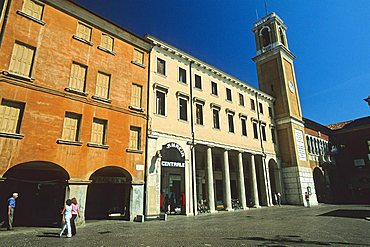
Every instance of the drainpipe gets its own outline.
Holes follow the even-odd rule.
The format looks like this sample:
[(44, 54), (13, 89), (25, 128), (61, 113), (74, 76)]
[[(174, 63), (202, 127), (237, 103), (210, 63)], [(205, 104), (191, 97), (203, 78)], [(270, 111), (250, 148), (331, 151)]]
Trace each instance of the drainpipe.
[(9, 12), (10, 7), (11, 3), (11, 0), (8, 0), (5, 12), (5, 14), (1, 29), (0, 38), (0, 47), (1, 47), (5, 31), (5, 28), (7, 23)]
[(192, 137), (191, 144), (191, 154), (192, 174), (192, 186), (193, 192), (192, 190), (193, 198), (193, 216), (197, 215), (197, 206), (196, 185), (196, 179), (195, 158), (195, 137), (194, 128), (193, 99), (192, 75), (192, 67), (193, 61), (190, 61), (189, 67), (190, 81), (189, 79), (190, 95), (190, 108), (191, 118), (190, 116), (191, 124), (191, 139)]
[(145, 154), (144, 163), (145, 161), (144, 170), (144, 195), (143, 206), (143, 210), (144, 218), (147, 214), (147, 211), (146, 213), (147, 207), (147, 182), (148, 156), (148, 143), (149, 137), (148, 139), (149, 131), (149, 118), (150, 120), (149, 112), (150, 92), (150, 75), (151, 53), (153, 49), (153, 47), (152, 47), (149, 52), (148, 59), (148, 74), (147, 91), (147, 95), (146, 114), (146, 137)]
[[(266, 159), (266, 153), (265, 153), (263, 144), (261, 127), (260, 120), (260, 115), (259, 111), (260, 111), (259, 107), (258, 96), (258, 92), (256, 92), (255, 95), (257, 111), (258, 127), (260, 139), (260, 144), (263, 156), (263, 163), (264, 169), (266, 176), (266, 185), (267, 201), (267, 205), (269, 205), (269, 201), (271, 197), (270, 192), (269, 194), (270, 190), (269, 187), (270, 185), (268, 181), (269, 181), (269, 174), (267, 170), (265, 157)], [(266, 128), (265, 130), (265, 136), (266, 134)]]

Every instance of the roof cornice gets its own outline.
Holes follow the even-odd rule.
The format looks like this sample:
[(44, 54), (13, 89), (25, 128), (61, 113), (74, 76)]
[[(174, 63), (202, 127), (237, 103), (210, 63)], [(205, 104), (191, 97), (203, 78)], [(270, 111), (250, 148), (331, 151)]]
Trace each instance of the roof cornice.
[(263, 92), (234, 77), (211, 65), (183, 51), (182, 51), (175, 47), (151, 35), (148, 34), (144, 36), (148, 40), (152, 42), (152, 44), (185, 60), (190, 63), (192, 63), (201, 68), (209, 72), (242, 88), (252, 93), (257, 93), (258, 97), (264, 98), (271, 101), (275, 101), (274, 97)]

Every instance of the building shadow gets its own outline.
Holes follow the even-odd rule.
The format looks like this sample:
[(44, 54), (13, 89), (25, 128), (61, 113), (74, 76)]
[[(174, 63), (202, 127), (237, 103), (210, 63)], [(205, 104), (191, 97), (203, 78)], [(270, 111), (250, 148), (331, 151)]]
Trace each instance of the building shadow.
[(37, 237), (42, 238), (60, 238), (59, 233), (57, 232), (44, 232), (41, 234), (36, 235)]
[(247, 241), (262, 242), (257, 246), (286, 246), (286, 244), (293, 244), (293, 246), (296, 244), (307, 246), (309, 245), (326, 246), (336, 245), (353, 246), (368, 246), (368, 244), (357, 243), (343, 242), (327, 241), (323, 241), (305, 240), (299, 236), (291, 235), (278, 235), (274, 237), (242, 237), (228, 238), (224, 238), (225, 240), (229, 240), (233, 241), (238, 240), (243, 241)]
[(341, 209), (332, 211), (319, 215), (320, 216), (326, 216), (337, 217), (352, 218), (359, 219), (363, 219), (366, 217), (370, 217), (370, 210), (358, 210), (344, 209)]

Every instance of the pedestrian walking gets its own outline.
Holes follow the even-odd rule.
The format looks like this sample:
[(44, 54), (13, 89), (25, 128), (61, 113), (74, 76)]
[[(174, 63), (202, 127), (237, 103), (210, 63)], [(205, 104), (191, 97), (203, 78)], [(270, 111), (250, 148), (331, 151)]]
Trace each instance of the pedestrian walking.
[(69, 199), (67, 199), (64, 207), (61, 213), (64, 217), (64, 223), (61, 231), (60, 232), (59, 236), (62, 237), (64, 231), (67, 229), (67, 236), (68, 238), (72, 237), (71, 231), (71, 227), (72, 209), (72, 201)]
[(310, 197), (308, 192), (305, 192), (305, 198), (307, 205), (308, 209), (310, 206)]
[(276, 195), (277, 203), (280, 208), (281, 205), (281, 196), (280, 192), (277, 192)]
[(80, 211), (79, 206), (77, 202), (77, 200), (75, 197), (71, 199), (72, 205), (72, 210), (71, 214), (72, 212), (71, 225), (71, 231), (73, 237), (76, 233), (76, 229), (75, 220), (77, 217), (77, 216), (80, 217)]
[(15, 209), (16, 205), (16, 200), (18, 197), (18, 193), (14, 193), (13, 192), (12, 197), (9, 198), (7, 202), (8, 204), (8, 208), (7, 219), (8, 217), (7, 226), (7, 230), (13, 230), (14, 214)]

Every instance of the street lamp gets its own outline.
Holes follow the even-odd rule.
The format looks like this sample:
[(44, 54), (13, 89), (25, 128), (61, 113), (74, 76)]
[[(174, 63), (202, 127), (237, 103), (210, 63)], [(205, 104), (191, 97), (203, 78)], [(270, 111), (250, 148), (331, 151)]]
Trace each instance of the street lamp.
[(370, 94), (367, 98), (363, 99), (363, 100), (367, 102), (370, 108)]

